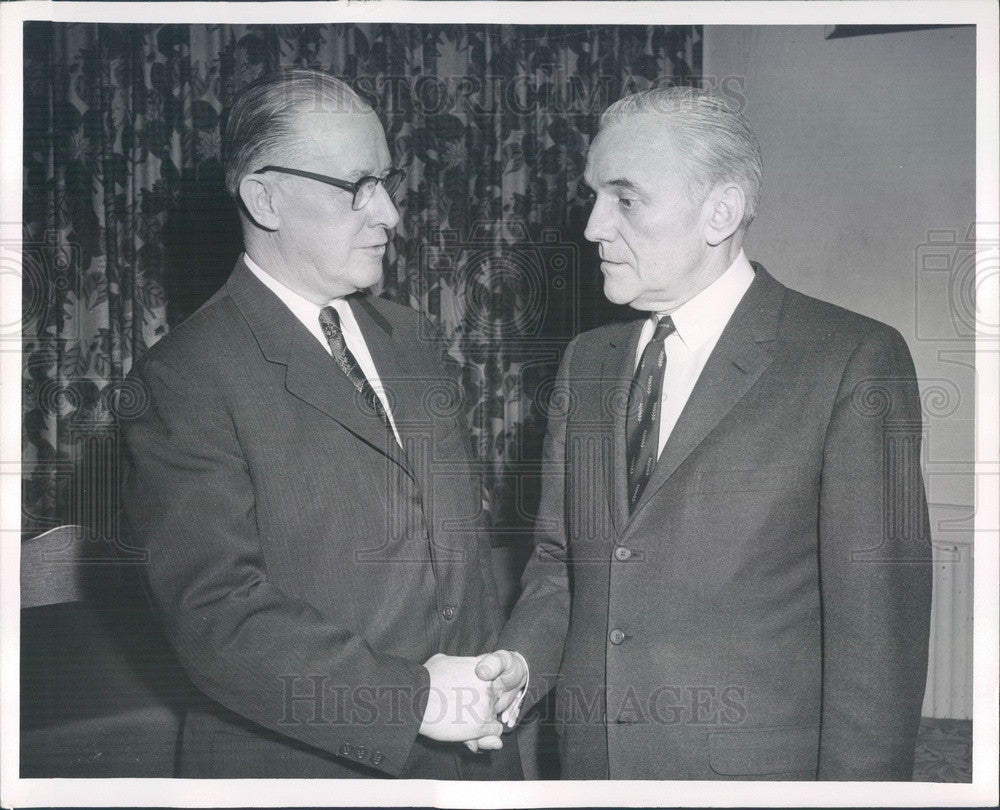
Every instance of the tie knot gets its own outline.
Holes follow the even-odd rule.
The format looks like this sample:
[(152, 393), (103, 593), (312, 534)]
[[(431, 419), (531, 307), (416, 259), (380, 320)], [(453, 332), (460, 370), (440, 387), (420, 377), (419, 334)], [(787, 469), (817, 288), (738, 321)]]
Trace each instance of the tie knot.
[(658, 320), (651, 341), (661, 341), (676, 331), (676, 329), (671, 316), (664, 316)]
[(341, 332), (341, 324), (339, 314), (333, 306), (327, 306), (321, 309), (319, 317), (320, 324), (326, 334), (329, 336), (332, 332), (336, 334)]

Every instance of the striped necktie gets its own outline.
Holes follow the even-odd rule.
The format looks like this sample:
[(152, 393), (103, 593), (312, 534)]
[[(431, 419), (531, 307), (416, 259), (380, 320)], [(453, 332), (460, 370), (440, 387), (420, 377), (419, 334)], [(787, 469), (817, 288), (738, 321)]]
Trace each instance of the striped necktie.
[(626, 418), (627, 447), (626, 451), (629, 507), (631, 513), (640, 497), (657, 462), (659, 443), (659, 427), (664, 371), (666, 362), (665, 339), (676, 330), (670, 315), (660, 318), (650, 341), (644, 349), (633, 379)]
[(322, 309), (319, 316), (320, 324), (330, 346), (333, 357), (341, 369), (364, 400), (369, 409), (376, 414), (390, 431), (392, 431), (391, 423), (382, 402), (368, 380), (356, 359), (347, 347), (341, 326), (339, 314), (333, 306), (327, 306)]

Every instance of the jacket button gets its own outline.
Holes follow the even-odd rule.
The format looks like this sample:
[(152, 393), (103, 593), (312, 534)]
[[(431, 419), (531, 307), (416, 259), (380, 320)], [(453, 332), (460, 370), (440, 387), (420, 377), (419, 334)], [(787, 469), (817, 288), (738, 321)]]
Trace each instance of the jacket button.
[(353, 747), (349, 743), (345, 743), (341, 745), (339, 751), (340, 755), (347, 757), (351, 756), (353, 752)]
[(621, 629), (615, 629), (610, 632), (609, 639), (613, 645), (619, 645), (625, 641), (626, 635)]
[(363, 760), (367, 758), (369, 752), (367, 748), (363, 746), (359, 746), (359, 747), (355, 749), (354, 754), (358, 760)]
[(454, 605), (446, 605), (442, 611), (443, 618), (448, 621), (450, 621), (454, 618), (456, 609)]
[(632, 555), (631, 549), (621, 546), (615, 548), (614, 555), (617, 560), (622, 562), (626, 561), (630, 559)]
[(372, 755), (371, 760), (372, 765), (380, 765), (384, 760), (384, 756), (380, 751), (375, 751)]

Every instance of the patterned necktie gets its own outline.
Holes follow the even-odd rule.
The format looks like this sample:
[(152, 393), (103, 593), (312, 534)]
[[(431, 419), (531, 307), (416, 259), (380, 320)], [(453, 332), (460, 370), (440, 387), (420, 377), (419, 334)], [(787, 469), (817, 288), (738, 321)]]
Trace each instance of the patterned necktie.
[(634, 376), (630, 394), (626, 420), (628, 495), (630, 512), (634, 508), (642, 493), (655, 466), (658, 457), (660, 412), (666, 355), (664, 340), (676, 330), (670, 315), (659, 320), (650, 341), (644, 350)]
[(333, 358), (358, 392), (363, 396), (368, 408), (372, 410), (391, 431), (391, 424), (382, 402), (371, 385), (357, 361), (346, 345), (340, 322), (339, 314), (333, 306), (327, 306), (321, 310), (319, 320), (332, 352)]

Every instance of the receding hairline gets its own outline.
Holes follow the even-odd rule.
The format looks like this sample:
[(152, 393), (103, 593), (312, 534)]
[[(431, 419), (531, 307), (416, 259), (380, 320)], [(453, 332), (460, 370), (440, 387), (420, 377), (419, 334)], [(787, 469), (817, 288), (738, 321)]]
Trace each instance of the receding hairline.
[[(347, 128), (329, 116), (345, 115), (354, 120), (366, 120), (369, 115), (381, 123), (374, 107), (344, 81), (329, 74), (313, 70), (296, 68), (279, 70), (247, 86), (234, 101), (223, 136), (224, 143), (223, 156), (227, 190), (235, 199), (239, 197), (238, 185), (242, 178), (265, 165), (285, 165), (292, 156), (299, 154), (317, 140), (334, 139)], [(309, 115), (328, 113), (324, 132), (308, 127)]]
[[(284, 141), (284, 146), (293, 154), (310, 151), (317, 145), (321, 146), (330, 141), (335, 141), (352, 133), (366, 139), (371, 139), (384, 145), (386, 154), (385, 158), (391, 169), (391, 156), (381, 120), (373, 109), (366, 112), (336, 113), (325, 111), (320, 114), (328, 117), (318, 128), (310, 130), (303, 125), (303, 118), (316, 113), (313, 111), (297, 112), (292, 119), (294, 125)], [(376, 174), (386, 167), (373, 165), (352, 170), (351, 174), (356, 174), (358, 178), (367, 174)], [(325, 126), (340, 121), (342, 126)], [(368, 127), (369, 131), (359, 131), (363, 127)], [(341, 179), (353, 179), (346, 176)]]
[(746, 207), (741, 227), (746, 228), (756, 215), (763, 183), (763, 169), (759, 143), (743, 113), (731, 100), (713, 91), (684, 87), (657, 88), (627, 96), (612, 104), (601, 116), (596, 139), (607, 138), (622, 130), (646, 143), (651, 154), (662, 155), (665, 147), (679, 170), (686, 174), (696, 197), (716, 184), (733, 182), (741, 188), (746, 198)]
[[(296, 132), (305, 129), (302, 125), (312, 120), (316, 120), (322, 117), (325, 125), (331, 122), (344, 122), (351, 124), (375, 122), (380, 130), (384, 132), (380, 119), (375, 110), (370, 108), (344, 111), (321, 109), (297, 108), (293, 107), (289, 111), (289, 120), (294, 126)], [(338, 126), (330, 129), (340, 129)]]
[[(660, 116), (659, 112), (653, 114), (639, 122), (631, 115), (617, 118), (600, 128), (590, 148), (592, 151), (598, 143), (605, 148), (613, 148), (614, 144), (609, 139), (616, 137), (629, 137), (628, 129), (639, 123), (660, 123), (646, 131), (649, 135), (648, 143), (650, 159), (660, 162), (664, 154), (664, 148), (669, 149), (669, 154), (679, 163), (682, 170), (692, 181), (702, 181), (697, 175), (695, 166), (674, 132), (660, 122), (653, 121), (653, 116)], [(601, 185), (628, 188), (640, 192), (644, 192), (643, 181), (650, 173), (643, 171), (643, 167), (636, 167), (635, 172), (636, 180), (631, 179), (623, 174), (604, 181)], [(591, 167), (589, 158), (586, 167)], [(645, 134), (632, 132), (632, 135)]]
[[(337, 174), (340, 179), (352, 182), (369, 175), (380, 176), (392, 167), (391, 153), (388, 148), (383, 127), (377, 114), (372, 110), (365, 113), (360, 111), (348, 114), (355, 123), (353, 127), (342, 126), (338, 129), (321, 126), (311, 130), (302, 125), (299, 114), (290, 117), (291, 129), (262, 156), (262, 162), (249, 167), (244, 177), (257, 171), (265, 165), (277, 165), (325, 173), (325, 169), (313, 164), (315, 159), (329, 156), (328, 151), (336, 151), (338, 140), (348, 137), (351, 131), (363, 141), (382, 141), (383, 146), (375, 149), (385, 149), (384, 159), (375, 158), (349, 170)], [(343, 114), (326, 111), (324, 115), (332, 116), (334, 121), (344, 121)], [(367, 132), (358, 132), (362, 123), (369, 123), (371, 130)], [(282, 182), (290, 181), (287, 175)]]
[(641, 111), (641, 112), (621, 114), (609, 119), (603, 119), (595, 138), (599, 138), (606, 133), (629, 127), (640, 130), (637, 134), (648, 135), (649, 143), (676, 145), (673, 135), (674, 129), (671, 125), (671, 117), (662, 113)]

